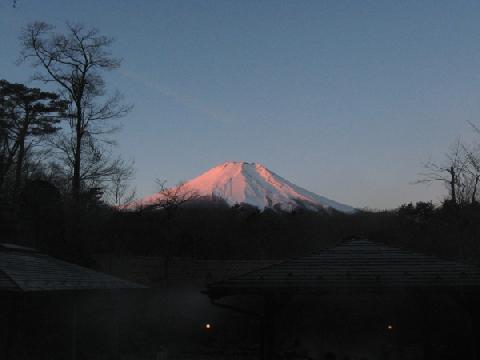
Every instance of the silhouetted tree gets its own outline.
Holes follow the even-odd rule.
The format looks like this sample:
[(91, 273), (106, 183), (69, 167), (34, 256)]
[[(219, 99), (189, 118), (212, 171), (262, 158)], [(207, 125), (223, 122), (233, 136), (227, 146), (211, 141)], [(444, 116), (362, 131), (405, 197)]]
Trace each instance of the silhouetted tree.
[[(470, 201), (473, 205), (473, 203), (477, 202), (478, 192), (478, 188), (480, 185), (480, 141), (477, 142), (469, 146), (465, 146), (465, 150), (467, 161), (467, 167), (466, 171), (468, 175), (468, 181), (470, 192)], [(477, 135), (480, 135), (480, 130), (475, 124), (471, 123), (472, 128)]]
[(132, 202), (134, 199), (136, 192), (134, 188), (132, 188), (131, 183), (134, 177), (134, 173), (133, 162), (127, 162), (119, 158), (115, 165), (114, 171), (112, 172), (107, 180), (108, 184), (105, 191), (104, 197), (107, 202), (116, 206), (123, 206)]
[(71, 134), (62, 138), (60, 146), (62, 150), (68, 149), (68, 156), (72, 166), (71, 190), (74, 200), (78, 202), (82, 185), (82, 157), (85, 150), (96, 146), (96, 142), (100, 139), (108, 142), (106, 136), (116, 129), (107, 121), (124, 116), (130, 111), (131, 106), (122, 105), (122, 96), (117, 92), (113, 96), (106, 98), (106, 86), (102, 76), (102, 72), (118, 68), (121, 61), (112, 56), (109, 50), (113, 40), (100, 34), (97, 29), (67, 23), (65, 34), (55, 32), (54, 27), (43, 22), (35, 22), (28, 25), (23, 31), (21, 37), (22, 46), (21, 61), (30, 60), (33, 66), (42, 70), (35, 75), (35, 79), (48, 83), (53, 83), (57, 84), (64, 97), (70, 101), (69, 114)]
[(0, 80), (0, 106), (4, 114), (3, 127), (4, 136), (3, 140), (4, 148), (8, 155), (5, 163), (4, 170), (8, 170), (11, 165), (15, 162), (15, 169), (13, 193), (17, 195), (22, 181), (22, 174), (24, 161), (28, 152), (35, 143), (34, 139), (38, 139), (46, 135), (54, 133), (59, 129), (56, 125), (60, 122), (64, 115), (67, 103), (59, 99), (59, 95), (51, 92), (44, 92), (37, 88), (29, 88), (22, 84), (12, 84), (5, 80)]
[(147, 206), (150, 209), (161, 209), (166, 211), (168, 217), (171, 217), (176, 210), (181, 206), (189, 202), (199, 199), (199, 194), (194, 190), (188, 188), (185, 183), (181, 182), (175, 186), (171, 187), (166, 187), (166, 180), (156, 179), (158, 190), (156, 195), (157, 197), (155, 201)]
[(421, 178), (417, 183), (423, 183), (440, 182), (444, 184), (449, 191), (451, 201), (454, 206), (458, 205), (459, 202), (464, 200), (462, 195), (465, 195), (465, 182), (463, 181), (468, 163), (467, 157), (464, 150), (464, 147), (458, 139), (457, 141), (446, 155), (445, 160), (441, 163), (437, 163), (430, 161), (424, 164), (425, 171), (420, 174)]
[(16, 145), (9, 135), (9, 113), (10, 105), (4, 97), (0, 97), (0, 195), (2, 192), (3, 186), (6, 174), (7, 174), (13, 163), (15, 154), (17, 150), (18, 145)]
[(61, 251), (64, 245), (62, 242), (63, 223), (62, 212), (62, 199), (59, 190), (52, 184), (43, 180), (33, 180), (27, 181), (19, 197), (19, 201), (22, 211), (20, 214), (20, 221), (22, 232), (22, 236), (29, 245), (41, 250), (57, 253)]
[[(81, 173), (80, 180), (82, 184), (82, 193), (88, 193), (91, 189), (95, 188), (101, 191), (105, 195), (107, 202), (111, 197), (111, 191), (115, 186), (119, 186), (118, 180), (122, 180), (122, 184), (125, 185), (128, 179), (132, 178), (134, 174), (134, 170), (129, 163), (119, 157), (114, 158), (111, 153), (110, 149), (99, 142), (95, 142), (93, 138), (89, 137), (82, 142), (81, 151), (82, 151), (81, 166)], [(53, 144), (58, 153), (58, 158), (61, 162), (67, 174), (71, 177), (74, 169), (75, 161), (72, 150), (71, 141), (64, 136), (61, 135), (54, 139)], [(126, 193), (121, 195), (125, 201)], [(120, 195), (120, 188), (116, 194)]]

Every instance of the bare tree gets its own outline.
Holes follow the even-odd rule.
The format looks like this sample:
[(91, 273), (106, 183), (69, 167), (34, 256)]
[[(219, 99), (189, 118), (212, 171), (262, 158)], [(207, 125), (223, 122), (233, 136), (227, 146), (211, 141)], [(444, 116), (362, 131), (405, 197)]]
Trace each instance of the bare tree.
[(127, 162), (119, 158), (116, 164), (116, 171), (110, 175), (104, 196), (106, 201), (111, 204), (118, 207), (123, 207), (132, 202), (136, 195), (136, 189), (131, 187), (131, 182), (134, 178), (135, 171), (133, 165), (134, 165), (133, 161)]
[(157, 200), (152, 204), (151, 203), (150, 208), (157, 209), (162, 209), (166, 211), (169, 216), (177, 209), (182, 205), (189, 202), (193, 201), (199, 198), (199, 194), (195, 190), (189, 189), (184, 182), (180, 182), (180, 183), (173, 187), (166, 187), (166, 180), (156, 179), (156, 183), (158, 188), (157, 192), (158, 196)]
[(112, 56), (109, 49), (113, 41), (111, 38), (101, 35), (97, 29), (67, 23), (65, 34), (55, 32), (54, 27), (44, 22), (35, 22), (28, 25), (22, 32), (21, 37), (22, 48), (20, 62), (30, 60), (32, 65), (40, 70), (36, 73), (34, 78), (43, 82), (56, 84), (70, 103), (69, 122), (71, 131), (70, 146), (71, 161), (73, 169), (71, 184), (71, 189), (74, 200), (78, 202), (82, 184), (82, 161), (83, 151), (88, 148), (88, 143), (92, 143), (92, 139), (97, 139), (109, 134), (115, 129), (107, 121), (125, 116), (130, 110), (131, 106), (123, 105), (121, 95), (117, 93), (110, 97), (106, 97), (106, 86), (101, 73), (118, 68), (121, 61)]
[(440, 163), (441, 164), (430, 161), (424, 164), (425, 171), (420, 174), (421, 178), (417, 183), (423, 183), (440, 182), (444, 184), (449, 191), (451, 201), (453, 205), (458, 205), (460, 201), (464, 200), (462, 195), (465, 193), (464, 185), (465, 186), (464, 178), (468, 164), (468, 161), (462, 144), (460, 140), (457, 140), (446, 155), (444, 162)]
[[(480, 181), (480, 142), (479, 142), (468, 147), (464, 147), (467, 159), (467, 165), (468, 165), (466, 170), (469, 176), (470, 192), (470, 199), (471, 203), (477, 202), (478, 193), (478, 189)], [(480, 130), (474, 123), (470, 123), (474, 131), (480, 136)]]
[(181, 182), (176, 186), (167, 188), (165, 180), (157, 179), (155, 181), (157, 185), (158, 189), (157, 193), (158, 197), (156, 201), (147, 207), (149, 209), (160, 209), (165, 211), (166, 217), (165, 230), (167, 234), (164, 250), (164, 280), (166, 285), (169, 280), (169, 268), (173, 250), (173, 238), (172, 233), (174, 229), (173, 224), (177, 208), (187, 203), (195, 200), (199, 198), (198, 194), (195, 190), (189, 189), (187, 185), (183, 182)]

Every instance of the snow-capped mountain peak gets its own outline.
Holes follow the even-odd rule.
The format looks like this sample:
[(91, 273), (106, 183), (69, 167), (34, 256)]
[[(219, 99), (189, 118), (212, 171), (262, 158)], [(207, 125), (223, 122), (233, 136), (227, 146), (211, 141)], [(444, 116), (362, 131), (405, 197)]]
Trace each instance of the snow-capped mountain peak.
[[(255, 206), (262, 210), (266, 208), (276, 208), (289, 211), (299, 207), (313, 210), (326, 209), (324, 210), (334, 209), (341, 212), (350, 213), (356, 210), (351, 207), (334, 201), (306, 190), (288, 181), (269, 170), (263, 164), (233, 161), (229, 161), (218, 165), (182, 185), (182, 190), (194, 193), (201, 197), (212, 197), (224, 199), (229, 205), (244, 204)], [(162, 199), (162, 194), (155, 194), (138, 201), (142, 205), (147, 205)]]

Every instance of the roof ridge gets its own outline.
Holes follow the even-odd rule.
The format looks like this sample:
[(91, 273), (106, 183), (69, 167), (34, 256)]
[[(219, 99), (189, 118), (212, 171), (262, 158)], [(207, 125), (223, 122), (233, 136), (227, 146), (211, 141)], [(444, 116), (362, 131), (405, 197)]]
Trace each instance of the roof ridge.
[(24, 290), (23, 287), (21, 287), (19, 283), (17, 283), (11, 275), (4, 269), (3, 268), (0, 272), (6, 276), (8, 280), (10, 280), (16, 288), (23, 291)]
[[(281, 260), (275, 263), (264, 266), (259, 268), (253, 269), (247, 272), (237, 275), (218, 281), (208, 284), (208, 286), (216, 284), (220, 284), (227, 281), (233, 280), (240, 277), (246, 276), (254, 272), (260, 271), (266, 269), (277, 266), (279, 266), (288, 262), (297, 261), (295, 260), (300, 259), (316, 255), (318, 253), (314, 252), (312, 252), (308, 255), (300, 255), (292, 258)], [(325, 251), (332, 248), (330, 247), (326, 247), (320, 250), (318, 252)]]
[(341, 246), (351, 242), (360, 241), (364, 241), (371, 244), (385, 247), (390, 249), (399, 251), (409, 255), (417, 256), (426, 257), (440, 261), (458, 264), (463, 265), (461, 266), (480, 267), (476, 264), (462, 262), (457, 259), (452, 259), (446, 258), (442, 256), (434, 254), (406, 248), (398, 245), (392, 245), (385, 242), (376, 241), (361, 237), (348, 237), (339, 242), (337, 246)]
[(2, 249), (4, 251), (13, 251), (31, 253), (39, 253), (39, 251), (38, 250), (34, 248), (16, 244), (14, 243), (0, 243), (0, 249)]
[[(428, 286), (463, 287), (480, 287), (480, 267), (470, 264), (452, 260), (447, 260), (431, 255), (416, 252), (363, 238), (344, 240), (306, 256), (300, 256), (247, 272), (221, 281), (208, 284), (207, 292), (214, 296), (223, 296), (229, 293), (241, 293), (242, 289), (255, 292), (279, 290), (297, 291), (301, 286), (306, 291), (315, 291), (331, 287), (371, 288), (382, 287), (423, 287)], [(358, 240), (358, 246), (353, 245), (354, 240)]]

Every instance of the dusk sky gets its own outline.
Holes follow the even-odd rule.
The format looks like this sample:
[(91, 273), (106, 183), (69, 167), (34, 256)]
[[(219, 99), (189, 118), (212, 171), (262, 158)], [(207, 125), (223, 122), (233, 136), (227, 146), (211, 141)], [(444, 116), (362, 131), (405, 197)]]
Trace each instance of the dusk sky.
[(441, 160), (451, 144), (460, 136), (467, 141), (472, 137), (468, 121), (480, 124), (480, 2), (446, 1), (224, 1), (118, 1), (18, 0), (14, 9), (11, 0), (0, 0), (0, 77), (12, 82), (27, 82), (34, 71), (26, 65), (15, 66), (19, 51), (18, 33), (29, 21), (42, 20), (62, 28), (66, 20), (99, 28), (102, 33), (116, 39), (112, 52), (123, 59), (122, 67), (106, 76), (109, 89), (123, 92), (127, 101), (136, 107), (123, 121), (123, 129), (117, 136), (119, 154), (135, 160), (137, 193), (143, 196), (155, 191), (155, 178), (166, 179), (171, 185), (198, 175), (218, 163), (230, 160), (258, 162), (294, 183), (316, 193), (356, 207), (391, 208), (410, 201), (431, 200), (438, 202), (446, 193), (441, 185), (413, 185), (427, 159)]

